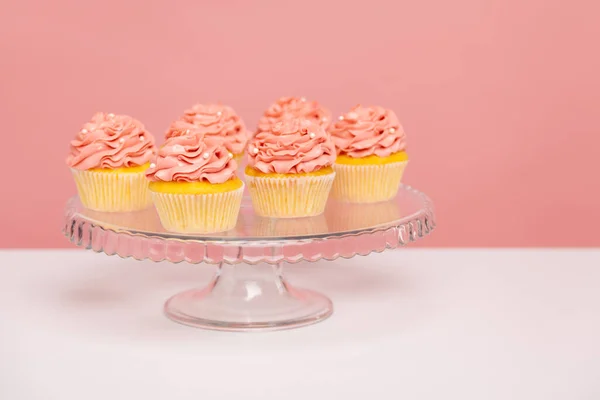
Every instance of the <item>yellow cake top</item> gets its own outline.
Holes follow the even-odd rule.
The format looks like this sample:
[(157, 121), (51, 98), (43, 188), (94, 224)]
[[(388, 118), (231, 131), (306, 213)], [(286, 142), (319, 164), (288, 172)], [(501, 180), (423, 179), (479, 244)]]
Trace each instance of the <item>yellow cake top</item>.
[(336, 162), (337, 164), (352, 165), (379, 165), (392, 163), (406, 161), (408, 160), (408, 154), (404, 151), (394, 153), (386, 157), (380, 157), (376, 155), (372, 155), (360, 158), (356, 158), (346, 155), (342, 154), (337, 157)]
[(315, 171), (302, 173), (265, 173), (254, 168), (249, 166), (247, 166), (245, 170), (246, 175), (254, 177), (284, 178), (292, 177), (311, 176), (318, 176), (327, 175), (333, 173), (332, 167), (326, 167)]
[(238, 189), (243, 186), (243, 182), (238, 178), (234, 178), (222, 183), (213, 184), (205, 181), (187, 182), (168, 182), (162, 181), (150, 182), (149, 189), (154, 192), (174, 194), (208, 194), (230, 192)]

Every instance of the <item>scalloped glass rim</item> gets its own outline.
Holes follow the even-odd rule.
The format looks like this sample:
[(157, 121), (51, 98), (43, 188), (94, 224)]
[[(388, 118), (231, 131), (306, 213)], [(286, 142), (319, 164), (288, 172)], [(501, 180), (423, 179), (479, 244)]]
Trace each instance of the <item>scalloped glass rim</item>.
[(176, 234), (164, 231), (153, 208), (135, 213), (100, 213), (85, 209), (76, 195), (66, 203), (64, 234), (74, 244), (98, 252), (141, 260), (199, 263), (254, 264), (263, 262), (274, 264), (282, 262), (295, 263), (303, 261), (333, 260), (339, 257), (346, 258), (378, 252), (404, 245), (427, 235), (435, 228), (435, 216), (432, 202), (426, 195), (406, 185), (402, 185), (396, 197), (386, 203), (362, 204), (340, 203), (330, 200), (325, 214), (318, 217), (294, 219), (269, 219), (255, 216), (249, 198), (245, 195), (237, 227), (231, 231), (219, 234), (203, 235)]

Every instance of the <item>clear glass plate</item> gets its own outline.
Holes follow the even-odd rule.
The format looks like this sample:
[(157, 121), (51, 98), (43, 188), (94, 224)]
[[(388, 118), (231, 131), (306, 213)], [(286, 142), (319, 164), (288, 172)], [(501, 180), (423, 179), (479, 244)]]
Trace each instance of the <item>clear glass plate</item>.
[(66, 204), (64, 232), (69, 240), (79, 246), (99, 252), (142, 260), (219, 264), (219, 273), (206, 289), (196, 289), (176, 295), (166, 302), (165, 313), (173, 320), (189, 325), (211, 329), (228, 330), (280, 329), (307, 325), (327, 318), (332, 312), (331, 301), (323, 295), (310, 291), (292, 288), (283, 278), (281, 267), (282, 262), (294, 263), (302, 261), (333, 260), (339, 257), (347, 258), (392, 249), (423, 237), (435, 228), (433, 204), (426, 195), (403, 184), (395, 198), (387, 202), (368, 204), (343, 203), (330, 199), (324, 214), (316, 217), (289, 219), (264, 218), (255, 214), (248, 196), (244, 197), (236, 227), (228, 232), (206, 235), (175, 234), (164, 231), (154, 208), (128, 213), (105, 213), (85, 209), (76, 195)]

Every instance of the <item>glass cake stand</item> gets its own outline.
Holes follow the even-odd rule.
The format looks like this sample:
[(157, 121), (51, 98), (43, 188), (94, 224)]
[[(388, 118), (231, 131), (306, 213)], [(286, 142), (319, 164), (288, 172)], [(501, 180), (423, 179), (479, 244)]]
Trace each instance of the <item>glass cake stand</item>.
[(170, 319), (187, 325), (209, 329), (236, 331), (261, 330), (274, 330), (304, 326), (324, 320), (332, 314), (333, 304), (326, 296), (309, 290), (294, 288), (283, 277), (281, 264), (305, 261), (333, 260), (339, 257), (347, 258), (396, 248), (423, 237), (430, 233), (435, 227), (433, 204), (426, 195), (406, 185), (402, 185), (396, 197), (388, 202), (369, 204), (348, 204), (329, 199), (325, 213), (316, 217), (292, 219), (274, 219), (257, 216), (254, 212), (249, 197), (245, 194), (236, 227), (228, 232), (207, 235), (175, 234), (164, 231), (154, 208), (128, 213), (104, 213), (85, 209), (77, 196), (70, 199), (65, 208), (64, 234), (74, 244), (98, 252), (143, 260), (216, 264), (219, 270), (209, 285), (202, 289), (194, 289), (174, 295), (165, 304), (164, 311)]

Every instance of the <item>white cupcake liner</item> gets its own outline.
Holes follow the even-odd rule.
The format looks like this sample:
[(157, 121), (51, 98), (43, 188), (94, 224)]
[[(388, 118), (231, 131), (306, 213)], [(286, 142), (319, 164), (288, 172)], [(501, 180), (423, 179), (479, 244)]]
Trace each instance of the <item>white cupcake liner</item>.
[(255, 176), (245, 175), (255, 212), (260, 216), (267, 217), (288, 218), (314, 216), (323, 213), (335, 176), (335, 172), (325, 175), (315, 175), (293, 176), (281, 178), (264, 176)]
[(341, 201), (360, 203), (369, 203), (385, 201), (392, 198), (396, 195), (400, 185), (404, 171), (407, 165), (408, 161), (402, 161), (393, 163), (383, 164), (352, 165), (342, 164), (334, 164), (333, 167), (337, 175), (332, 191), (332, 197)]
[(227, 231), (235, 227), (238, 217), (245, 185), (233, 191), (205, 194), (174, 194), (151, 191), (152, 198), (163, 226), (167, 231), (183, 233), (214, 233)]
[(105, 212), (127, 212), (145, 209), (151, 205), (151, 199), (148, 187), (149, 184), (145, 176), (145, 172), (108, 172), (71, 169), (78, 191), (82, 204), (88, 209)]

